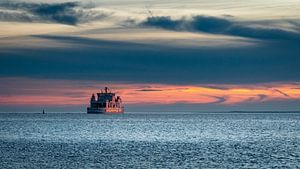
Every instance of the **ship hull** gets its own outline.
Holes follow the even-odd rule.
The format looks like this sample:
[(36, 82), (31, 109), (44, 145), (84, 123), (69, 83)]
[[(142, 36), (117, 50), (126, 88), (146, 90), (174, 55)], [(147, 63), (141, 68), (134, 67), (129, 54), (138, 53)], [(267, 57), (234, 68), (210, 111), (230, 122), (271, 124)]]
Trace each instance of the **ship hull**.
[(122, 108), (99, 108), (95, 109), (91, 108), (87, 108), (87, 113), (90, 114), (122, 114), (124, 113), (124, 109)]

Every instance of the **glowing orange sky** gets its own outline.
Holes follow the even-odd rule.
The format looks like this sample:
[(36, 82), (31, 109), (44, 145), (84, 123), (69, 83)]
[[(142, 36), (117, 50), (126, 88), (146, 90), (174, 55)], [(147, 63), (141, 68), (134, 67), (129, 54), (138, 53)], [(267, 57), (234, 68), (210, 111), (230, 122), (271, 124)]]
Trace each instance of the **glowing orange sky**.
[(7, 83), (2, 83), (0, 87), (5, 90), (0, 91), (0, 105), (82, 105), (88, 105), (90, 94), (98, 92), (105, 86), (111, 87), (113, 91), (115, 91), (122, 97), (124, 104), (173, 104), (177, 103), (200, 104), (218, 104), (231, 105), (248, 102), (262, 102), (278, 100), (300, 100), (300, 83), (275, 83), (248, 85), (193, 85), (177, 85), (155, 84), (112, 84), (96, 82), (65, 81), (53, 80), (46, 80), (42, 81), (27, 79), (21, 79), (22, 83), (19, 83), (20, 79), (1, 79)]

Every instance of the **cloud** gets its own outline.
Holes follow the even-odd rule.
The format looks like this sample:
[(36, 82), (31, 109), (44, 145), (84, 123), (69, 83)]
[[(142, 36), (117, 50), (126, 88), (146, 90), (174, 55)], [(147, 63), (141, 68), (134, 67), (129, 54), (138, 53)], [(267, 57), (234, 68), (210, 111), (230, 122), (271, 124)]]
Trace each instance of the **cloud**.
[(300, 42), (300, 33), (277, 28), (269, 28), (253, 26), (249, 26), (244, 23), (231, 20), (225, 18), (221, 18), (209, 16), (197, 15), (198, 16), (187, 17), (183, 17), (179, 19), (173, 19), (169, 16), (155, 16), (149, 17), (145, 20), (138, 24), (143, 27), (155, 27), (170, 30), (178, 31), (201, 32), (209, 33), (244, 37), (248, 38), (252, 38), (264, 40), (278, 40), (295, 41)]
[(228, 90), (231, 89), (225, 86), (209, 85), (204, 85), (204, 87), (211, 89), (225, 90)]
[(5, 21), (11, 21), (34, 22), (53, 22), (70, 25), (75, 25), (81, 22), (86, 22), (97, 19), (100, 19), (108, 15), (100, 12), (95, 12), (85, 9), (77, 2), (53, 3), (38, 3), (12, 2), (6, 1), (8, 2), (0, 3), (0, 20)]
[(279, 93), (286, 97), (291, 97), (289, 95), (285, 93), (278, 89), (273, 89), (274, 91)]
[(261, 102), (266, 100), (267, 98), (268, 100), (268, 95), (263, 94), (259, 94), (257, 95), (258, 97), (258, 101)]
[(253, 96), (252, 96), (245, 100), (247, 102), (261, 102), (265, 101), (269, 98), (268, 95), (262, 94), (258, 94)]
[(191, 84), (242, 84), (272, 82), (295, 82), (300, 81), (300, 73), (299, 69), (300, 65), (299, 48), (297, 44), (272, 43), (259, 46), (224, 48), (220, 47), (208, 48), (201, 48), (168, 46), (164, 46), (160, 44), (143, 44), (127, 42), (101, 40), (77, 37), (57, 36), (33, 36), (41, 42), (49, 40), (59, 42), (62, 47), (42, 48), (27, 48), (13, 47), (0, 50), (0, 77), (29, 77), (45, 79), (67, 79), (111, 81), (113, 82), (122, 81), (138, 83)]
[(208, 96), (216, 99), (218, 99), (216, 101), (211, 104), (221, 104), (226, 102), (227, 101), (227, 97), (225, 96)]
[(27, 14), (28, 13), (22, 12), (17, 13), (15, 12), (6, 12), (0, 11), (0, 21), (11, 21), (26, 22), (32, 22), (32, 17)]
[(150, 92), (161, 91), (163, 90), (155, 89), (139, 89), (141, 90), (137, 90), (135, 91), (144, 92)]

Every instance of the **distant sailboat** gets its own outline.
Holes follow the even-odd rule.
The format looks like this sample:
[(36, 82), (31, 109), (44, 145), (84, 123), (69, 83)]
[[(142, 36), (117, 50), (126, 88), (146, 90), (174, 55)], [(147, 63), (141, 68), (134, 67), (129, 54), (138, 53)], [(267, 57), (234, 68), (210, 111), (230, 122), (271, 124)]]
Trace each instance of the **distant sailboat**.
[(45, 114), (44, 108), (42, 114)]

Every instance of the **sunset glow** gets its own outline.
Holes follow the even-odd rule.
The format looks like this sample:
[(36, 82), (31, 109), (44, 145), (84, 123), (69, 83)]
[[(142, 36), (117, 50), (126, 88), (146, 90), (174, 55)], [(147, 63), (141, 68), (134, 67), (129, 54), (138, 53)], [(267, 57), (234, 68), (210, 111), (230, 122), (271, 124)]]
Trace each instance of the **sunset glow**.
[[(178, 103), (195, 104), (216, 104), (231, 105), (250, 102), (265, 102), (277, 100), (295, 100), (300, 99), (300, 87), (299, 83), (287, 84), (277, 83), (271, 84), (239, 85), (217, 85), (213, 84), (205, 85), (177, 85), (155, 84), (110, 84), (110, 87), (120, 95), (121, 95), (125, 104), (174, 104)], [(0, 96), (0, 105), (10, 105), (14, 104), (23, 105), (83, 105), (87, 104), (92, 93), (97, 93), (106, 85), (99, 83), (90, 81), (84, 83), (76, 81), (57, 81), (49, 80), (44, 82), (40, 82), (36, 80), (22, 79), (24, 83), (24, 87), (21, 89), (16, 89)], [(13, 87), (17, 79), (6, 79), (6, 81), (10, 81), (14, 84), (5, 84)], [(5, 83), (1, 85), (4, 87)]]

